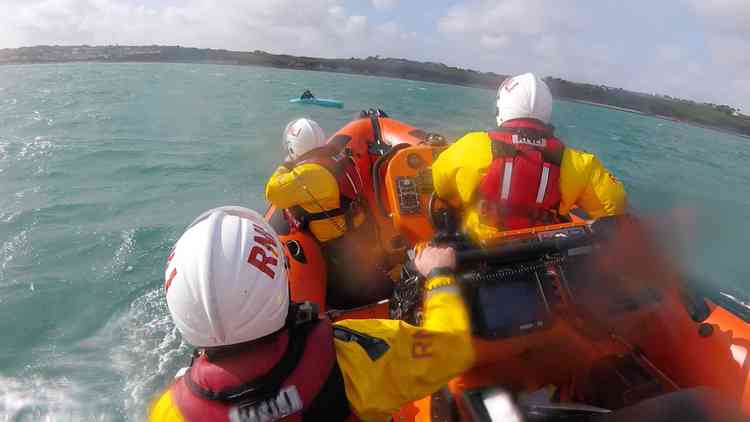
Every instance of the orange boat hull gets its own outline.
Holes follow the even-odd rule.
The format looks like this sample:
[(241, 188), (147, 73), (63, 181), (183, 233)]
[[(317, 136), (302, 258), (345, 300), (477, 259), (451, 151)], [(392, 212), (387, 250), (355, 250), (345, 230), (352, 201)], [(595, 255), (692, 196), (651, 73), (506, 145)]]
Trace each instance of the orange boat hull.
[[(394, 421), (422, 421), (441, 420), (440, 412), (458, 413), (463, 421), (471, 414), (462, 398), (466, 391), (479, 387), (498, 385), (515, 392), (532, 392), (553, 385), (560, 402), (585, 402), (610, 387), (596, 380), (603, 361), (640, 368), (649, 381), (644, 386), (663, 393), (700, 386), (709, 387), (750, 414), (750, 325), (724, 308), (708, 302), (709, 315), (704, 319), (692, 317), (685, 305), (685, 286), (678, 269), (656, 248), (642, 229), (633, 227), (609, 253), (603, 253), (597, 271), (603, 275), (597, 283), (575, 289), (562, 282), (556, 287), (561, 301), (555, 308), (555, 317), (546, 330), (492, 341), (475, 337), (476, 364), (473, 369), (451, 381), (445, 390), (405, 406), (394, 415)], [(373, 173), (380, 189), (365, 190), (364, 197), (378, 227), (378, 238), (371, 246), (394, 256), (402, 256), (406, 248), (431, 239), (435, 233), (426, 212), (430, 204), (431, 181), (429, 171), (431, 163), (443, 147), (424, 144), (425, 133), (392, 119), (379, 118), (384, 138), (394, 144), (408, 144), (390, 154), (388, 163), (374, 172), (373, 167), (379, 157), (369, 152), (374, 134), (370, 119), (360, 119), (349, 123), (330, 138), (329, 142), (346, 142), (367, 186), (373, 186)], [(271, 207), (265, 216), (275, 224), (285, 244), (304, 250), (304, 262), (292, 256), (289, 260), (292, 300), (313, 300), (326, 309), (325, 263), (318, 242), (308, 233), (282, 230), (278, 211)], [(587, 226), (582, 219), (573, 216), (571, 222), (503, 233), (487, 244), (501, 243), (546, 231)], [(335, 318), (389, 318), (389, 304), (385, 301), (368, 307), (332, 313)], [(417, 204), (407, 213), (396, 182), (403, 177), (413, 178), (418, 186)], [(638, 402), (638, 394), (648, 395), (640, 387), (632, 393), (631, 401)]]

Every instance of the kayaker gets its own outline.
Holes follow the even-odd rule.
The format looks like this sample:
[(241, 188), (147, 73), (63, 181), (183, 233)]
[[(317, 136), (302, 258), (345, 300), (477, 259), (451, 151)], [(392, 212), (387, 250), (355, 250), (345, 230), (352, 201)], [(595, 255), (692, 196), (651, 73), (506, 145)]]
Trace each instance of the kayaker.
[(383, 253), (370, 247), (375, 236), (373, 223), (367, 218), (361, 195), (363, 182), (355, 163), (343, 150), (336, 150), (326, 145), (324, 132), (316, 122), (302, 117), (288, 124), (283, 134), (282, 140), (287, 156), (285, 161), (274, 173), (266, 184), (265, 195), (268, 202), (280, 209), (285, 209), (285, 215), (292, 225), (309, 230), (321, 243), (327, 269), (328, 303), (333, 306), (347, 308), (371, 303), (390, 297), (392, 290), (392, 281), (386, 273)]
[(310, 90), (305, 90), (300, 97), (300, 99), (314, 99), (315, 97), (311, 92)]
[(419, 327), (397, 320), (344, 320), (333, 324), (311, 308), (290, 302), (284, 246), (268, 223), (254, 211), (239, 207), (222, 207), (206, 211), (190, 225), (176, 243), (168, 258), (165, 273), (165, 295), (170, 314), (183, 339), (196, 348), (189, 368), (180, 371), (176, 380), (149, 408), (149, 420), (155, 422), (293, 420), (329, 421), (358, 420), (371, 421), (386, 420), (404, 404), (429, 395), (472, 365), (474, 358), (467, 310), (452, 275), (456, 260), (455, 252), (449, 248), (427, 247), (415, 258), (415, 267), (425, 276), (423, 325)]
[(469, 233), (480, 238), (490, 237), (499, 230), (516, 229), (557, 222), (576, 205), (591, 218), (620, 214), (626, 209), (626, 194), (622, 183), (606, 169), (594, 154), (565, 146), (555, 135), (551, 124), (552, 98), (548, 85), (531, 72), (506, 79), (498, 88), (496, 106), (497, 129), (487, 132), (472, 132), (465, 135), (440, 154), (432, 168), (435, 191), (441, 197), (465, 209), (463, 225)]

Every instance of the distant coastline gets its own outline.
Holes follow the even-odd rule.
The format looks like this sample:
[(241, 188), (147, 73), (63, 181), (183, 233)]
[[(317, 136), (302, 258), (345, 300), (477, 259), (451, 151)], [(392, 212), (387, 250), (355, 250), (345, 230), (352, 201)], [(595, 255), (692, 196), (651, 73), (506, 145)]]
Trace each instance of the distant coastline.
[[(301, 70), (309, 70), (390, 77), (490, 89), (495, 90), (507, 75), (453, 67), (438, 63), (379, 57), (332, 59), (273, 54), (258, 50), (250, 52), (191, 48), (176, 46), (42, 46), (0, 49), (0, 64), (29, 64), (79, 62), (150, 62), (195, 63), (234, 65), (248, 65)], [(750, 116), (741, 114), (731, 106), (697, 102), (664, 96), (640, 93), (606, 86), (571, 82), (563, 79), (547, 77), (546, 81), (555, 96), (562, 99), (627, 112), (652, 116), (735, 134), (750, 136)]]
[(718, 127), (701, 124), (694, 122), (661, 115), (645, 113), (637, 110), (614, 106), (606, 104), (588, 101), (565, 98), (558, 98), (561, 100), (580, 104), (584, 104), (596, 107), (609, 109), (629, 113), (637, 114), (675, 122), (705, 129), (713, 130), (719, 132), (742, 137), (750, 139), (750, 134), (743, 133)]
[(589, 105), (597, 107), (605, 108), (635, 114), (645, 115), (647, 114), (638, 110), (621, 107), (600, 103), (589, 101), (572, 99), (566, 98), (562, 98), (563, 100), (576, 103)]

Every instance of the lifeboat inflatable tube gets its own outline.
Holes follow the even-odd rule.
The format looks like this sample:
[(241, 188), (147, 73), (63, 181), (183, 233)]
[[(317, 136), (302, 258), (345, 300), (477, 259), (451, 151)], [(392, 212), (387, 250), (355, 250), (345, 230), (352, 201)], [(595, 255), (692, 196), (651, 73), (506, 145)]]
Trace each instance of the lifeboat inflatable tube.
[[(648, 235), (653, 232), (634, 218), (626, 216), (589, 222), (571, 216), (569, 221), (558, 224), (504, 232), (460, 253), (461, 284), (472, 322), (476, 365), (435, 394), (404, 406), (392, 419), (402, 421), (465, 420), (490, 420), (491, 403), (502, 392), (523, 415), (548, 416), (577, 413), (601, 422), (631, 420), (682, 420), (719, 421), (750, 420), (750, 307), (732, 296), (697, 286), (688, 281)], [(436, 205), (432, 199), (431, 164), (445, 146), (429, 144), (427, 133), (392, 119), (371, 116), (351, 122), (331, 137), (328, 143), (339, 143), (349, 149), (369, 189), (365, 191), (366, 204), (378, 227), (377, 247), (402, 257), (405, 249), (435, 237)], [(316, 301), (326, 308), (325, 262), (316, 239), (306, 232), (290, 230), (281, 212), (272, 208), (265, 214), (289, 250), (291, 299)], [(351, 311), (332, 312), (334, 318), (388, 318), (390, 314), (408, 316), (412, 305), (402, 299), (416, 296), (398, 294), (393, 299)], [(523, 399), (544, 396), (547, 404)]]
[[(492, 410), (488, 404), (504, 393), (525, 417), (546, 415), (551, 420), (562, 420), (561, 408), (568, 408), (569, 414), (588, 414), (596, 422), (639, 420), (750, 421), (750, 308), (724, 295), (711, 294), (689, 281), (650, 238), (652, 231), (635, 219), (625, 216), (591, 223), (582, 221), (505, 232), (479, 250), (458, 253), (459, 266), (478, 257), (486, 258), (479, 272), (472, 272), (469, 266), (462, 271), (462, 292), (469, 308), (474, 332), (475, 367), (451, 381), (447, 387), (429, 397), (407, 405), (394, 415), (394, 420), (422, 421), (443, 420), (492, 420), (478, 417)], [(530, 404), (523, 396), (545, 396), (547, 404)]]
[[(363, 181), (363, 199), (369, 213), (378, 229), (378, 242), (367, 247), (377, 248), (392, 256), (403, 251), (399, 248), (394, 248), (390, 242), (383, 242), (382, 239), (392, 239), (396, 234), (390, 219), (382, 214), (382, 202), (387, 200), (384, 193), (373, 187), (372, 167), (375, 162), (394, 147), (416, 145), (424, 141), (428, 137), (426, 132), (391, 118), (383, 117), (384, 113), (371, 112), (347, 124), (329, 138), (327, 144), (340, 148), (346, 149), (354, 161)], [(291, 299), (297, 301), (308, 300), (318, 303), (322, 309), (327, 309), (326, 292), (326, 264), (317, 239), (307, 231), (295, 230), (291, 228), (285, 219), (282, 211), (272, 206), (265, 212), (265, 217), (278, 233), (288, 250), (290, 268), (289, 272)], [(345, 316), (352, 318), (388, 317), (388, 303), (375, 303), (370, 305), (351, 310)]]

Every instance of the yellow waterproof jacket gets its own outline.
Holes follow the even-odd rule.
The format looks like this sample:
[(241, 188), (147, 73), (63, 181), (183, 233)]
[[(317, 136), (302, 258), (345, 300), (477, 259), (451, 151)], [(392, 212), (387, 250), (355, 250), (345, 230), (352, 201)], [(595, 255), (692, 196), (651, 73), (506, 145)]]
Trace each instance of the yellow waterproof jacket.
[[(476, 200), (475, 194), (481, 181), (493, 160), (492, 141), (486, 132), (472, 132), (465, 135), (440, 154), (432, 167), (432, 172), (435, 191), (442, 198), (459, 202), (466, 210), (464, 217), (464, 226), (470, 234), (480, 237), (490, 236), (498, 229), (482, 223), (478, 210), (473, 207)], [(593, 218), (624, 213), (626, 206), (626, 195), (623, 184), (607, 170), (594, 154), (565, 146), (562, 158), (559, 181), (561, 194), (561, 202), (557, 211), (563, 215), (567, 214), (575, 204)]]
[[(344, 379), (346, 394), (352, 410), (362, 421), (387, 421), (393, 413), (406, 403), (420, 399), (436, 391), (451, 379), (470, 368), (475, 360), (471, 339), (469, 315), (466, 307), (451, 277), (439, 276), (427, 281), (424, 305), (424, 321), (421, 327), (411, 325), (403, 321), (378, 319), (343, 320), (335, 324), (384, 341), (390, 346), (383, 355), (373, 360), (361, 345), (355, 341), (334, 340), (336, 358)], [(149, 422), (186, 422), (173, 400), (169, 389), (153, 403), (149, 413)]]
[(354, 412), (364, 421), (385, 421), (404, 404), (424, 397), (436, 391), (454, 377), (470, 368), (475, 360), (471, 338), (468, 312), (457, 288), (449, 277), (435, 277), (427, 283), (427, 294), (424, 304), (424, 322), (420, 328), (399, 320), (372, 319), (344, 320), (336, 324), (386, 341), (391, 348), (380, 358), (373, 361), (356, 342), (346, 342), (336, 339), (335, 344), (337, 360), (344, 377), (347, 397)]
[[(296, 166), (291, 170), (284, 166), (280, 166), (272, 175), (266, 185), (265, 194), (267, 201), (278, 208), (285, 209), (299, 206), (307, 212), (316, 213), (338, 209), (341, 205), (339, 188), (335, 176), (327, 169), (318, 163), (304, 163)], [(325, 242), (339, 237), (347, 232), (347, 224), (344, 216), (340, 215), (325, 219), (312, 221), (309, 226), (310, 230), (320, 242)], [(365, 218), (364, 212), (358, 212), (353, 219), (354, 227), (361, 225)]]

